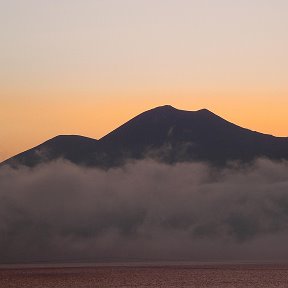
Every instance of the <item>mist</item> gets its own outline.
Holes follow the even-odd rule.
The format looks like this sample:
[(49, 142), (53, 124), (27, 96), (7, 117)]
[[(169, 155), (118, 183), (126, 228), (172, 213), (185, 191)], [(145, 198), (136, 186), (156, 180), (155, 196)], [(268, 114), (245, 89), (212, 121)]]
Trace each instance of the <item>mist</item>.
[(288, 238), (288, 162), (275, 162), (265, 159), (259, 159), (250, 165), (242, 165), (234, 163), (225, 168), (216, 168), (204, 163), (184, 163), (173, 165), (161, 164), (151, 160), (146, 160), (131, 162), (122, 167), (105, 170), (81, 167), (62, 160), (32, 168), (22, 167), (15, 169), (8, 167), (0, 167), (0, 263), (69, 262), (77, 262), (178, 261), (285, 261), (288, 256), (286, 246)]

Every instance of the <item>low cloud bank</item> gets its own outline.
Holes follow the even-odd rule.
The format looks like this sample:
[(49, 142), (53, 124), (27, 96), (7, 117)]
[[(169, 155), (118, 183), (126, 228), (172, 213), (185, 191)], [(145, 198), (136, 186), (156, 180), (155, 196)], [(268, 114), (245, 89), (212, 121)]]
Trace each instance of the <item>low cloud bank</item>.
[(6, 167), (0, 168), (0, 263), (36, 262), (41, 261), (151, 261), (155, 260), (232, 261), (277, 261), (287, 259), (288, 251), (286, 247), (288, 238), (288, 162), (274, 162), (260, 158), (250, 166), (240, 167), (235, 164), (229, 168), (218, 170), (201, 163), (178, 164), (171, 166), (147, 160), (130, 163), (123, 167), (106, 171), (95, 169), (79, 167), (64, 161), (55, 162), (32, 169), (24, 167), (16, 170)]

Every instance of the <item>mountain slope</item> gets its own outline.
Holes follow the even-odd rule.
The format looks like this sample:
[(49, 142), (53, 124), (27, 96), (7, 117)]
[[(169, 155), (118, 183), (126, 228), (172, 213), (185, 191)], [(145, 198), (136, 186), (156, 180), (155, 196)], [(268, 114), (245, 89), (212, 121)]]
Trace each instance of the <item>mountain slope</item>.
[(29, 166), (31, 167), (43, 163), (55, 160), (59, 158), (62, 158), (75, 163), (80, 164), (85, 164), (91, 152), (95, 151), (98, 144), (97, 140), (81, 136), (73, 135), (59, 135), (33, 148), (23, 152), (5, 161), (4, 164), (8, 164), (13, 166), (22, 165)]
[[(6, 163), (19, 162), (26, 165), (33, 166), (39, 163), (53, 160), (61, 157), (78, 164), (106, 167), (124, 164), (127, 159), (139, 159), (150, 157), (169, 163), (174, 163), (180, 161), (206, 161), (216, 164), (223, 164), (231, 160), (250, 161), (261, 156), (273, 159), (288, 159), (288, 137), (276, 137), (252, 131), (233, 124), (205, 109), (197, 111), (185, 111), (176, 109), (171, 106), (166, 105), (149, 110), (137, 116), (97, 141), (92, 139), (78, 136), (59, 136), (50, 140), (35, 148), (9, 159)], [(39, 151), (49, 151), (48, 157), (39, 157)]]
[(145, 155), (155, 156), (163, 160), (170, 162), (198, 160), (203, 160), (218, 163), (223, 163), (229, 160), (237, 160), (248, 161), (256, 157), (263, 156), (279, 159), (288, 157), (288, 138), (275, 137), (245, 129), (231, 123), (214, 114), (208, 110), (204, 109), (197, 111), (184, 111), (176, 109), (170, 106), (163, 106), (145, 112), (137, 116), (99, 140), (101, 146), (105, 147), (105, 151), (117, 158), (122, 154), (130, 156), (132, 158), (141, 158)]

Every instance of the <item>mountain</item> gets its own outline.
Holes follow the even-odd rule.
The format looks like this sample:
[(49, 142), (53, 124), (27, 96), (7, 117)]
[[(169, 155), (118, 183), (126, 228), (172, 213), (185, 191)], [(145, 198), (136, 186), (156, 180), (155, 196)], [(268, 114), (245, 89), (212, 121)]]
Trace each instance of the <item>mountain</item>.
[(78, 136), (58, 136), (34, 148), (6, 160), (3, 164), (34, 166), (41, 163), (63, 158), (80, 165), (96, 166), (107, 168), (124, 164), (129, 159), (141, 159), (148, 157), (168, 163), (173, 163), (185, 161), (205, 161), (218, 165), (222, 165), (231, 160), (238, 160), (244, 162), (250, 161), (258, 157), (265, 157), (273, 159), (288, 159), (288, 137), (276, 137), (245, 129), (227, 121), (206, 109), (195, 111), (185, 111), (176, 109), (168, 104), (145, 112), (135, 117), (99, 140)]
[(89, 156), (96, 148), (98, 144), (97, 140), (81, 136), (71, 135), (61, 135), (53, 138), (33, 148), (19, 154), (3, 162), (4, 164), (8, 164), (12, 166), (23, 165), (32, 167), (42, 163), (52, 161), (61, 158), (68, 160), (74, 163), (81, 164), (86, 164), (86, 160)]

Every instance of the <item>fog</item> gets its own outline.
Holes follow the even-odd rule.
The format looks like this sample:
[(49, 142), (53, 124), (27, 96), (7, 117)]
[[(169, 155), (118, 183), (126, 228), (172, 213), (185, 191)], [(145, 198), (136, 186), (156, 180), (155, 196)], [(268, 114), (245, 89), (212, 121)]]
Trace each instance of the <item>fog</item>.
[(94, 168), (84, 168), (61, 160), (33, 168), (22, 167), (17, 169), (6, 167), (0, 168), (0, 263), (63, 262), (84, 262), (171, 261), (285, 261), (288, 256), (287, 244), (288, 236), (288, 162), (275, 162), (265, 159), (258, 159), (254, 164), (244, 166), (233, 162), (228, 168), (215, 168), (203, 163), (184, 163), (173, 165), (160, 164), (150, 160), (131, 162), (120, 168), (114, 168), (107, 171)]

